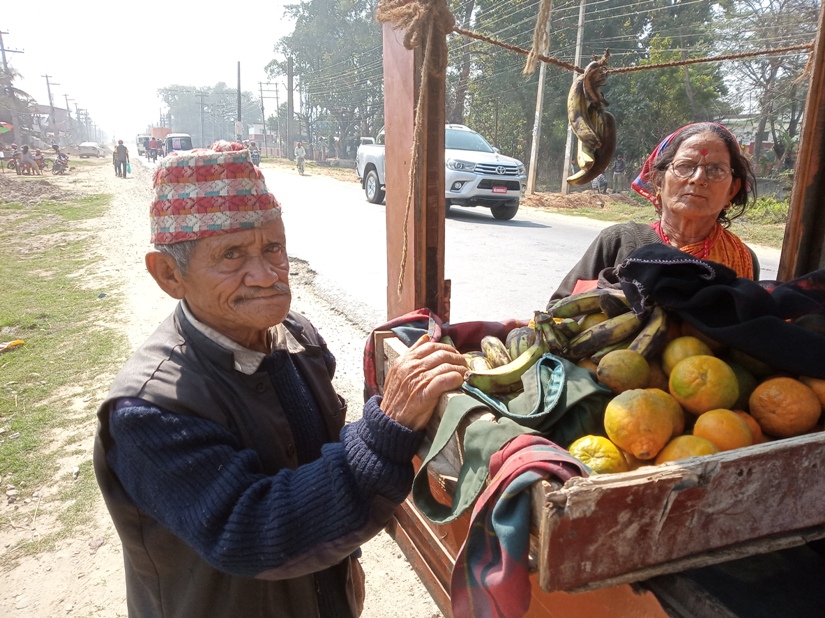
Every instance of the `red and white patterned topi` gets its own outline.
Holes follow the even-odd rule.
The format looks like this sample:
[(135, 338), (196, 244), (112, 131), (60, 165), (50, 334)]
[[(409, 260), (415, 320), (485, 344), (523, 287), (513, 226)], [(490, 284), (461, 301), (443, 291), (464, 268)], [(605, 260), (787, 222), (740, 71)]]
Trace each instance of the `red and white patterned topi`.
[(207, 149), (196, 149), (184, 152), (174, 152), (160, 160), (154, 175), (154, 198), (150, 212), (151, 228), (151, 243), (156, 244), (170, 244), (258, 227), (279, 219), (281, 215), (280, 205), (267, 189), (262, 173), (252, 162), (250, 151), (237, 142), (217, 141)]

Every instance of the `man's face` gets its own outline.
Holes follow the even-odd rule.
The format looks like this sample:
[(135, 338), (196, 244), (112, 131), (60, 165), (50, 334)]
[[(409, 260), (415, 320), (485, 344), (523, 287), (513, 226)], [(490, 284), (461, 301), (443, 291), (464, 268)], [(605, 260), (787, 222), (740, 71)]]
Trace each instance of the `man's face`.
[(283, 321), (290, 309), (291, 295), (288, 279), (289, 267), (283, 222), (279, 220), (261, 227), (207, 238), (199, 242), (191, 258), (186, 276), (182, 282), (185, 300), (196, 318), (240, 344), (251, 349), (259, 349), (265, 342), (268, 328)]

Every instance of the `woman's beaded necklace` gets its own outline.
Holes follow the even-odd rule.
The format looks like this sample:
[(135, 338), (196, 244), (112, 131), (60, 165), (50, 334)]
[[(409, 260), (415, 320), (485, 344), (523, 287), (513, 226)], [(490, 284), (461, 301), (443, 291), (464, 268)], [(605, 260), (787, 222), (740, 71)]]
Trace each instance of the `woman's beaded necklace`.
[[(705, 260), (709, 256), (710, 250), (710, 235), (704, 241), (702, 250), (700, 254), (695, 256), (701, 259)], [(665, 244), (672, 245), (669, 237), (660, 222), (659, 228), (659, 232), (661, 237)]]

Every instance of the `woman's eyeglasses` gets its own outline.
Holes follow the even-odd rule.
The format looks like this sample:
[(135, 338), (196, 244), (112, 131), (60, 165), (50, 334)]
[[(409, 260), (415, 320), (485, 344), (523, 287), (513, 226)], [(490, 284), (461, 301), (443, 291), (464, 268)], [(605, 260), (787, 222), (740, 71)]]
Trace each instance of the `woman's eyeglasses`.
[(705, 168), (705, 174), (708, 180), (714, 182), (724, 181), (731, 173), (731, 168), (723, 164), (714, 163), (702, 164), (695, 163), (691, 161), (684, 160), (671, 163), (669, 167), (673, 174), (678, 177), (683, 179), (687, 179), (691, 178), (699, 167)]

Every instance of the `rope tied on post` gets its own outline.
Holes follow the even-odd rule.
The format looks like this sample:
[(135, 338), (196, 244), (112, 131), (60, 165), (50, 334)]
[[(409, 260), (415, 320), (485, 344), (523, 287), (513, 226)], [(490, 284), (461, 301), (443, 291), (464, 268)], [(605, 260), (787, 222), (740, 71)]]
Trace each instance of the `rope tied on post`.
[(446, 37), (455, 28), (455, 20), (448, 8), (446, 0), (381, 0), (376, 10), (376, 18), (378, 22), (391, 24), (394, 28), (404, 30), (404, 47), (411, 50), (420, 47), (423, 51), (419, 92), (415, 110), (414, 132), (409, 174), (409, 188), (404, 216), (404, 238), (397, 292), (399, 299), (402, 293), (408, 250), (408, 222), (412, 206), (413, 190), (413, 181), (419, 169), (421, 161), (421, 138), (423, 131), (422, 121), (426, 107), (429, 80), (437, 84), (445, 82), (448, 57)]
[(537, 64), (539, 60), (539, 56), (546, 53), (549, 45), (549, 23), (552, 4), (552, 0), (541, 0), (539, 12), (534, 30), (532, 47), (527, 58), (523, 74), (532, 74), (535, 70)]

